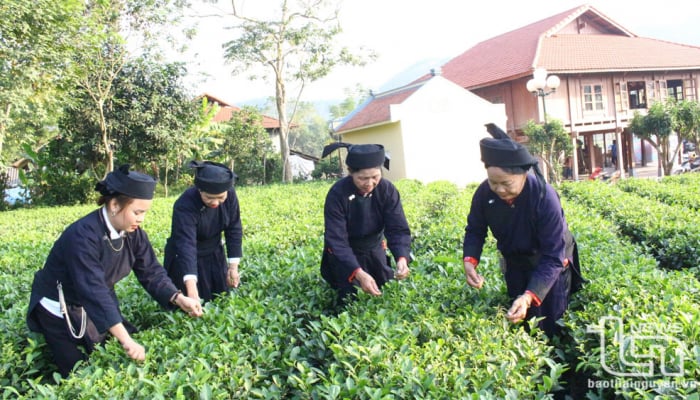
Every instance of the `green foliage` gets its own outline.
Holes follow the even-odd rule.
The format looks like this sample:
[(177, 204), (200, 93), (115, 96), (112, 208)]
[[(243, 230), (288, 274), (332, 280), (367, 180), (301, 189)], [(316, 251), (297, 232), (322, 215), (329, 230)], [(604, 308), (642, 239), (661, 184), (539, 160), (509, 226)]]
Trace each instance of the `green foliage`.
[(119, 164), (128, 163), (138, 167), (142, 167), (165, 160), (170, 152), (183, 144), (199, 117), (198, 103), (193, 102), (182, 81), (186, 72), (181, 64), (157, 64), (152, 60), (141, 58), (127, 64), (119, 73), (114, 83), (114, 94), (108, 114), (109, 126), (116, 150), (115, 156)]
[(346, 98), (339, 104), (330, 107), (329, 109), (331, 116), (334, 120), (342, 118), (351, 113), (356, 107), (364, 102), (369, 96), (369, 90), (368, 90), (357, 83), (353, 89), (347, 88), (344, 91)]
[(625, 192), (613, 185), (609, 185), (601, 181), (585, 181), (562, 186), (562, 192), (569, 198), (595, 210), (615, 223), (622, 234), (648, 248), (655, 256), (662, 267), (674, 269), (696, 267), (700, 245), (700, 228), (693, 221), (700, 220), (700, 215), (696, 210), (680, 204), (668, 205), (651, 198), (645, 198), (635, 194)]
[[(697, 328), (700, 314), (695, 304), (700, 300), (700, 283), (690, 270), (670, 271), (657, 268), (655, 260), (648, 255), (644, 246), (637, 245), (618, 235), (618, 228), (615, 221), (605, 217), (587, 204), (578, 204), (565, 201), (564, 206), (567, 211), (568, 220), (578, 240), (585, 277), (589, 280), (583, 291), (576, 294), (565, 323), (571, 330), (571, 336), (576, 345), (577, 364), (574, 369), (580, 376), (582, 391), (579, 396), (593, 399), (618, 398), (697, 398), (698, 388), (691, 385), (698, 375), (700, 360), (697, 356), (699, 350), (700, 332)], [(609, 371), (633, 373), (645, 363), (640, 359), (648, 354), (657, 367), (664, 361), (668, 372), (678, 372), (680, 359), (684, 360), (682, 377), (665, 376), (658, 368), (650, 377), (622, 377), (611, 375)], [(626, 352), (624, 346), (630, 344), (630, 337), (621, 334), (642, 337), (646, 335), (658, 338), (670, 337), (678, 340), (668, 344), (659, 341), (639, 339)], [(605, 317), (621, 318), (624, 331), (619, 333), (614, 327), (602, 325)], [(617, 381), (620, 387), (595, 388), (596, 381), (607, 383)], [(605, 336), (605, 345), (601, 347), (600, 334)], [(653, 346), (667, 346), (662, 352)], [(603, 353), (608, 367), (602, 367)], [(621, 205), (625, 201), (621, 199), (615, 203)], [(660, 361), (662, 355), (667, 357)], [(648, 386), (639, 388), (640, 384)]]
[[(698, 135), (698, 127), (700, 127), (700, 104), (696, 101), (679, 101), (671, 98), (664, 102), (656, 102), (651, 106), (646, 114), (642, 114), (636, 111), (629, 125), (629, 129), (638, 137), (646, 139), (658, 151), (665, 175), (670, 175), (676, 158), (680, 151), (684, 138), (697, 143)], [(669, 138), (674, 132), (678, 139), (674, 149)]]
[(280, 149), (284, 182), (292, 182), (292, 173), (289, 161), (290, 148), (289, 135), (291, 119), (287, 117), (288, 89), (293, 84), (299, 84), (300, 90), (294, 97), (298, 100), (305, 84), (315, 81), (328, 75), (335, 67), (345, 65), (361, 65), (365, 63), (364, 57), (354, 54), (347, 48), (338, 46), (336, 38), (342, 31), (337, 22), (339, 10), (335, 4), (326, 0), (303, 1), (299, 0), (281, 0), (278, 7), (272, 12), (266, 14), (270, 19), (252, 17), (241, 13), (240, 1), (232, 1), (233, 14), (237, 22), (232, 28), (235, 39), (229, 41), (224, 44), (224, 56), (234, 67), (234, 73), (247, 73), (257, 79), (256, 74), (249, 71), (262, 71), (262, 76), (273, 76), (277, 113), (280, 124)]
[(289, 140), (290, 144), (290, 149), (298, 151), (308, 155), (319, 157), (322, 153), (323, 148), (326, 143), (331, 140), (328, 130), (328, 123), (316, 110), (312, 103), (304, 102), (297, 102), (295, 111), (292, 114), (292, 120), (294, 127), (290, 132)]
[(688, 100), (683, 100), (675, 103), (675, 106), (671, 108), (671, 112), (674, 129), (679, 132), (680, 136), (693, 142), (698, 143), (700, 136), (700, 104), (698, 101)]
[(269, 135), (263, 126), (263, 116), (253, 107), (248, 106), (231, 114), (230, 120), (217, 125), (213, 130), (218, 132), (223, 139), (223, 143), (219, 151), (212, 153), (213, 156), (229, 164), (239, 177), (240, 183), (245, 184), (264, 184), (272, 181), (268, 178), (272, 173), (273, 164), (269, 162), (275, 156)]
[(343, 168), (339, 161), (337, 157), (330, 156), (322, 159), (317, 163), (314, 169), (311, 174), (313, 179), (321, 179), (336, 178), (341, 176)]
[(59, 103), (67, 100), (61, 89), (70, 82), (70, 65), (67, 61), (67, 57), (74, 49), (74, 38), (81, 25), (81, 17), (84, 7), (84, 2), (72, 0), (40, 0), (28, 2), (23, 0), (4, 0), (0, 6), (0, 51), (0, 94), (0, 165), (17, 157), (23, 144), (33, 144), (40, 141), (46, 133), (42, 126), (54, 125)]
[(78, 146), (69, 139), (60, 137), (53, 140), (35, 153), (29, 146), (25, 146), (26, 155), (32, 162), (30, 171), (23, 175), (23, 186), (30, 188), (30, 193), (33, 205), (45, 205), (52, 206), (85, 203), (96, 198), (94, 190), (95, 184), (95, 178), (83, 163), (81, 158), (75, 158), (75, 153), (66, 149), (74, 149)]
[(563, 123), (557, 119), (552, 119), (544, 125), (536, 124), (533, 120), (529, 120), (522, 132), (529, 138), (528, 147), (533, 155), (541, 157), (546, 166), (548, 174), (548, 181), (556, 183), (561, 181), (564, 160), (566, 156), (571, 155), (573, 148), (570, 136), (564, 128)]
[[(0, 309), (5, 317), (0, 322), (4, 334), (0, 340), (0, 386), (6, 398), (276, 398), (312, 399), (437, 398), (493, 399), (549, 398), (563, 385), (571, 398), (697, 398), (697, 387), (595, 388), (587, 383), (615, 379), (601, 363), (603, 352), (614, 367), (624, 367), (626, 353), (610, 328), (603, 332), (608, 340), (601, 347), (599, 334), (593, 332), (605, 317), (619, 317), (627, 327), (670, 328), (669, 334), (688, 346), (669, 346), (667, 363), (675, 369), (682, 358), (684, 375), (675, 380), (680, 383), (696, 379), (700, 370), (697, 345), (700, 341), (700, 285), (692, 270), (659, 270), (648, 245), (636, 244), (620, 233), (619, 219), (599, 202), (623, 210), (628, 202), (649, 213), (654, 207), (641, 205), (648, 200), (606, 185), (613, 192), (582, 182), (564, 184), (562, 194), (568, 222), (578, 242), (584, 274), (590, 283), (572, 297), (572, 305), (562, 320), (568, 334), (549, 342), (536, 328), (531, 334), (508, 323), (503, 315), (509, 304), (493, 239), (488, 239), (479, 268), (487, 283), (480, 291), (465, 285), (461, 260), (461, 240), (474, 185), (461, 190), (449, 182), (423, 183), (411, 180), (396, 181), (414, 238), (412, 273), (407, 280), (385, 284), (382, 296), (373, 297), (360, 293), (359, 299), (342, 311), (334, 308), (335, 294), (320, 277), (318, 270), (323, 242), (323, 203), (331, 182), (315, 182), (293, 185), (246, 186), (238, 188), (244, 228), (244, 257), (241, 265), (242, 283), (238, 289), (207, 304), (202, 319), (190, 319), (183, 313), (160, 310), (132, 276), (119, 283), (116, 289), (124, 316), (142, 329), (134, 337), (147, 348), (147, 360), (141, 364), (130, 361), (114, 338), (90, 356), (90, 360), (67, 379), (58, 378), (42, 337), (27, 332), (24, 319), (33, 273), (41, 266), (55, 238), (69, 223), (93, 210), (94, 205), (0, 212)], [(160, 258), (168, 235), (174, 197), (156, 198), (143, 226)], [(638, 342), (635, 354), (655, 354), (654, 341)], [(649, 380), (669, 383), (669, 379), (658, 372)], [(593, 201), (582, 200), (600, 191), (605, 194)], [(673, 208), (662, 208), (664, 213), (673, 214)], [(23, 228), (12, 229), (20, 220)]]

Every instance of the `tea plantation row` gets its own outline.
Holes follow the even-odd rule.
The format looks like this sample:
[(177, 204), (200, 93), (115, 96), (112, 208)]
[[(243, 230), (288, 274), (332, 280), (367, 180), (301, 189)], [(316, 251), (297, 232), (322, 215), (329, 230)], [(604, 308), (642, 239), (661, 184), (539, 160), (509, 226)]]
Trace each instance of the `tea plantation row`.
[[(692, 384), (700, 374), (698, 347), (700, 286), (691, 269), (669, 270), (657, 268), (658, 250), (638, 238), (630, 239), (620, 229), (619, 221), (588, 203), (584, 194), (568, 197), (569, 188), (561, 188), (567, 217), (579, 244), (585, 275), (589, 282), (575, 297), (563, 321), (569, 334), (551, 343), (539, 332), (529, 334), (505, 321), (504, 312), (509, 306), (493, 241), (488, 241), (480, 268), (487, 282), (480, 292), (466, 286), (461, 265), (461, 241), (473, 187), (460, 189), (446, 182), (423, 184), (413, 181), (396, 181), (414, 237), (412, 275), (405, 281), (388, 283), (380, 297), (362, 296), (342, 313), (334, 309), (334, 295), (318, 272), (323, 231), (322, 207), (330, 182), (238, 188), (244, 226), (244, 258), (241, 265), (241, 288), (206, 305), (205, 314), (200, 320), (161, 310), (132, 277), (116, 287), (126, 317), (141, 329), (135, 338), (147, 348), (146, 362), (132, 363), (113, 339), (67, 379), (60, 379), (49, 361), (42, 338), (27, 331), (24, 320), (33, 272), (40, 268), (55, 238), (68, 224), (95, 208), (90, 206), (0, 212), (0, 298), (2, 341), (0, 360), (0, 385), (4, 398), (132, 399), (137, 398), (192, 399), (268, 398), (331, 399), (393, 399), (414, 398), (515, 399), (551, 397), (558, 388), (580, 398), (651, 398), (661, 393), (675, 397), (698, 398), (698, 390)], [(600, 385), (616, 377), (616, 372), (628, 367), (623, 344), (613, 328), (605, 329), (605, 321), (619, 321), (626, 326), (673, 327), (678, 342), (667, 347), (665, 364), (682, 373), (670, 378), (657, 368), (644, 382), (668, 383), (641, 387), (630, 385)], [(144, 226), (160, 257), (169, 229), (173, 198), (156, 198)], [(633, 344), (635, 354), (647, 354), (659, 345), (652, 340)], [(687, 209), (676, 204), (668, 212)], [(638, 375), (646, 371), (626, 370)]]

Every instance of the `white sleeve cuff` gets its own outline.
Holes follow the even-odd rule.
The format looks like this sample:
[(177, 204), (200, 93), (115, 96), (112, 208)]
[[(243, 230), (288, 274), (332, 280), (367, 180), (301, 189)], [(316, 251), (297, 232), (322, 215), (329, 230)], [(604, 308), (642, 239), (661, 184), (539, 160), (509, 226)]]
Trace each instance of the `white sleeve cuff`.
[(196, 283), (197, 281), (197, 275), (192, 274), (188, 274), (183, 277), (183, 282), (185, 282), (189, 280), (195, 280)]
[(230, 264), (232, 263), (239, 264), (241, 259), (240, 257), (236, 257), (232, 258), (228, 258), (228, 263)]

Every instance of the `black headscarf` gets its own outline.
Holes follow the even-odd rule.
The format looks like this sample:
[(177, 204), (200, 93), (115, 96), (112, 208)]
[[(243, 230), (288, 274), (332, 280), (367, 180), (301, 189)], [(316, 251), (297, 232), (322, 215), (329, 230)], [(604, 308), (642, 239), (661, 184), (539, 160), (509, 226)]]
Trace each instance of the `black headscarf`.
[(149, 200), (153, 198), (156, 184), (155, 179), (148, 175), (134, 171), (129, 171), (130, 164), (123, 164), (118, 169), (109, 173), (104, 180), (97, 183), (95, 188), (101, 195), (108, 196), (121, 194), (136, 199), (142, 199)]
[(341, 142), (336, 142), (323, 147), (322, 159), (337, 149), (343, 147), (348, 148), (348, 153), (345, 161), (347, 166), (355, 170), (370, 168), (375, 168), (383, 166), (388, 170), (389, 169), (390, 159), (386, 154), (383, 146), (379, 144), (352, 144)]
[(188, 166), (195, 169), (195, 175), (194, 182), (196, 187), (201, 191), (212, 194), (216, 194), (223, 193), (229, 190), (233, 185), (237, 176), (227, 167), (223, 164), (209, 161), (200, 162), (196, 161), (191, 161)]
[(485, 125), (492, 138), (485, 138), (480, 141), (481, 159), (484, 163), (485, 167), (490, 167), (519, 168), (526, 172), (532, 167), (541, 184), (545, 185), (545, 178), (540, 170), (538, 160), (532, 156), (526, 147), (515, 141), (500, 128), (492, 123)]

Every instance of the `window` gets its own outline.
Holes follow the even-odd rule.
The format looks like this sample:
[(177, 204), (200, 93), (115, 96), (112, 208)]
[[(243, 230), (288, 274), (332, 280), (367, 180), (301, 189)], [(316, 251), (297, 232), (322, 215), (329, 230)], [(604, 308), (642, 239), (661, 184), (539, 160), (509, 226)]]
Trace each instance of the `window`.
[(587, 84), (583, 86), (583, 103), (584, 111), (604, 111), (603, 94), (602, 85), (598, 84)]
[(665, 83), (667, 83), (667, 89), (668, 97), (678, 100), (683, 100), (683, 84), (682, 80), (669, 80)]
[(620, 82), (615, 84), (615, 99), (618, 111), (625, 111), (629, 109), (629, 99), (627, 90), (627, 86), (626, 82)]
[(696, 90), (695, 79), (684, 79), (683, 85), (684, 91), (684, 96), (683, 94), (684, 99), (686, 99), (690, 101), (695, 101), (696, 99)]
[(627, 82), (627, 86), (629, 99), (629, 105), (630, 109), (640, 109), (647, 108), (646, 82), (642, 81), (636, 81), (632, 82)]

